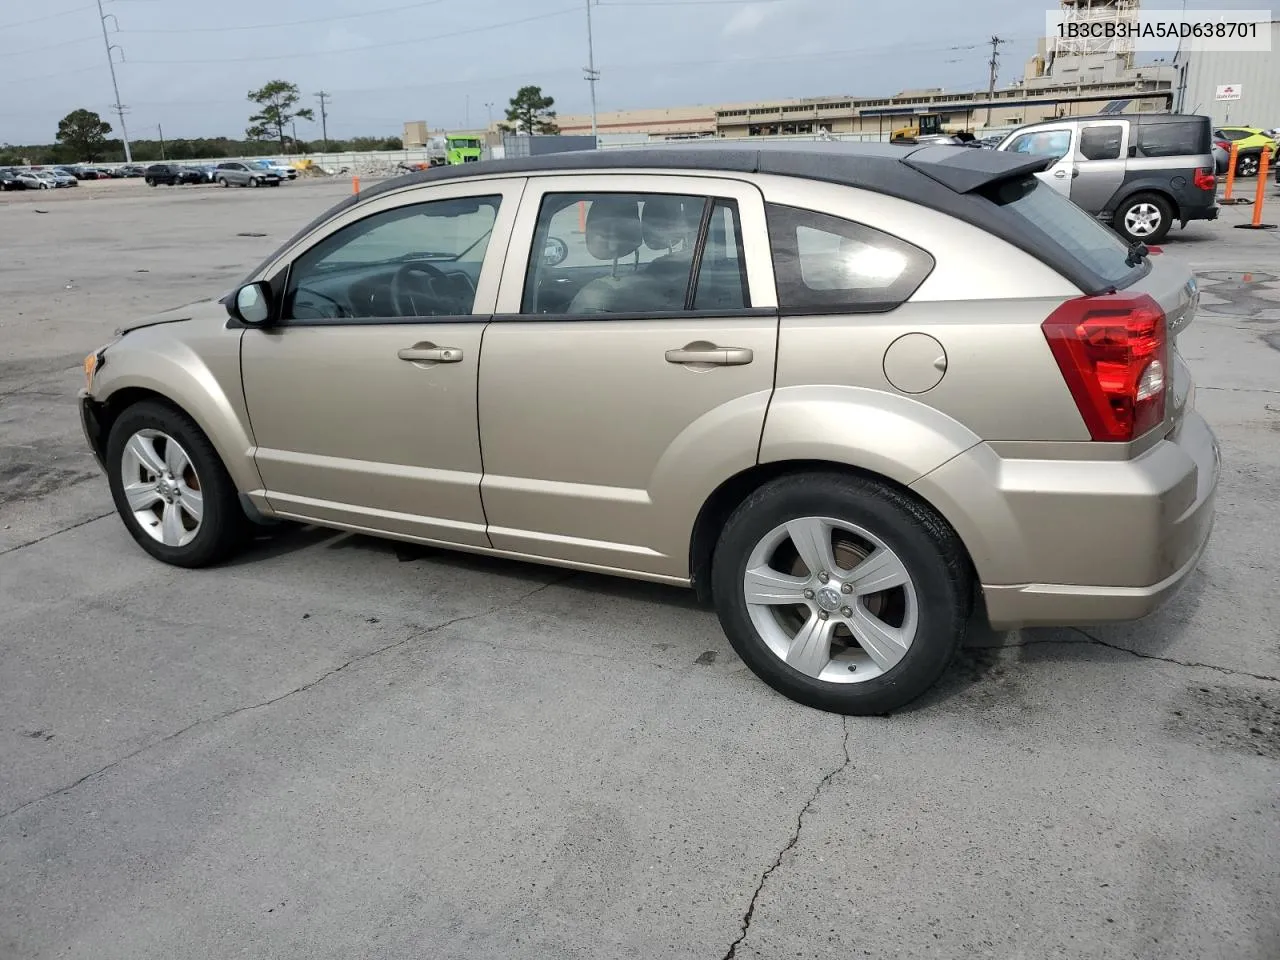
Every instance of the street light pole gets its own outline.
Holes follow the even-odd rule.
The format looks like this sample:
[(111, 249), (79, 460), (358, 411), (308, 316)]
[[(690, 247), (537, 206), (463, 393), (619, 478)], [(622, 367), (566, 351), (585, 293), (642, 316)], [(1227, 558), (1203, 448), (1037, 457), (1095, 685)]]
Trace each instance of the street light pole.
[(598, 136), (597, 117), (596, 86), (600, 73), (594, 66), (593, 37), (592, 29), (591, 10), (592, 0), (586, 0), (587, 16), (588, 48), (588, 65), (584, 70), (584, 75), (590, 86), (592, 124), (591, 131), (593, 139)]
[(119, 30), (118, 20), (112, 15), (103, 14), (102, 0), (97, 0), (97, 4), (104, 41), (107, 54), (115, 98), (114, 106), (119, 120), (126, 163), (132, 163), (131, 150), (124, 118), (124, 106), (121, 104), (116, 74), (114, 67), (113, 49), (120, 50), (123, 58), (123, 49), (117, 45), (112, 45), (109, 39), (105, 22), (108, 17), (116, 21), (116, 30)]

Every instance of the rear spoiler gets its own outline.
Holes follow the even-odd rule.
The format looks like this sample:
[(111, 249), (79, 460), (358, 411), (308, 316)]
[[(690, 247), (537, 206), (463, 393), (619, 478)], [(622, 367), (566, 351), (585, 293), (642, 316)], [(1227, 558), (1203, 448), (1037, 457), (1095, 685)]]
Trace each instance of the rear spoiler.
[(1021, 177), (1047, 169), (1057, 162), (1055, 158), (1012, 153), (994, 150), (965, 148), (947, 145), (921, 147), (903, 158), (903, 164), (958, 193), (970, 193), (1000, 182)]

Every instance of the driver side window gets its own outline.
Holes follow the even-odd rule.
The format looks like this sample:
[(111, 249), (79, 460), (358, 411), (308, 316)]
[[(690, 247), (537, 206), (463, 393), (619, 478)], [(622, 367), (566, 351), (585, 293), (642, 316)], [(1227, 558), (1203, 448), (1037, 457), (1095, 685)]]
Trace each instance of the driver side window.
[(479, 276), (500, 203), (500, 195), (431, 201), (398, 207), (370, 215), (331, 234), (297, 258), (291, 268), (281, 319), (298, 323), (391, 318), (459, 316), (472, 313)]

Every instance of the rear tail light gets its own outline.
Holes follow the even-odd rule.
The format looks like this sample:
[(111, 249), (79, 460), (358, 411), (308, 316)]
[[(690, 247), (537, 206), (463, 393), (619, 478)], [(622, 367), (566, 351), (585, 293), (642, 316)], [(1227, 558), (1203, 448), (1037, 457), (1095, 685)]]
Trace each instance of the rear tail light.
[(1042, 329), (1071, 394), (1094, 441), (1130, 441), (1163, 422), (1165, 414), (1167, 355), (1166, 317), (1159, 305), (1147, 294), (1121, 293), (1083, 297), (1064, 302), (1042, 325)]
[(1230, 149), (1230, 142), (1223, 140), (1215, 141), (1216, 145), (1222, 149), (1229, 151)]
[(1194, 185), (1199, 189), (1207, 191), (1216, 189), (1216, 177), (1215, 172), (1211, 169), (1199, 169), (1195, 172), (1194, 179)]

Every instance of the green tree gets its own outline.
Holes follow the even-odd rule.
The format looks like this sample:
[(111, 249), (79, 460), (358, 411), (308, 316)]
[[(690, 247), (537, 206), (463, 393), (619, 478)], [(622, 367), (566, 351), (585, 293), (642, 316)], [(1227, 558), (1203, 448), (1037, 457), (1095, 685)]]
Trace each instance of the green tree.
[(107, 145), (106, 135), (113, 129), (97, 113), (84, 109), (77, 109), (65, 116), (58, 124), (56, 139), (71, 156), (73, 162), (96, 162), (102, 159)]
[(296, 117), (314, 121), (314, 112), (309, 108), (300, 108), (296, 106), (300, 98), (299, 88), (294, 84), (281, 80), (274, 80), (255, 91), (249, 92), (248, 99), (259, 106), (259, 112), (250, 116), (246, 136), (252, 140), (266, 139), (272, 132), (279, 142), (281, 154), (285, 152), (285, 129)]
[(506, 122), (499, 125), (501, 129), (512, 132), (532, 134), (559, 134), (559, 129), (555, 122), (554, 98), (543, 95), (541, 87), (534, 85), (521, 87), (510, 101), (506, 113)]

